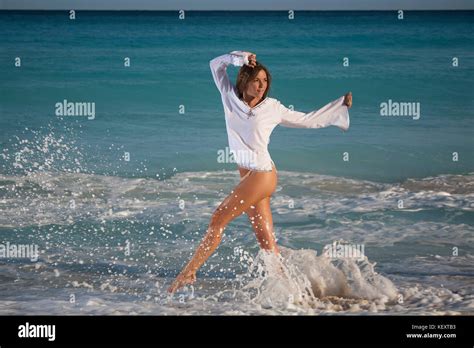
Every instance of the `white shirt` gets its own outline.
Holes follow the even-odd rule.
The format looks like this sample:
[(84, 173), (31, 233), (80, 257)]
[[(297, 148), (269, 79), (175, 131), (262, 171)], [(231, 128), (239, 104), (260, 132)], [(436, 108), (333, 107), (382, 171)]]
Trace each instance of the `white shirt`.
[(307, 113), (292, 110), (287, 108), (274, 98), (267, 97), (253, 108), (238, 97), (237, 88), (230, 82), (226, 70), (228, 65), (241, 66), (248, 63), (248, 52), (234, 51), (215, 58), (210, 61), (210, 66), (215, 83), (221, 94), (224, 110), (230, 151), (233, 155), (237, 164), (241, 167), (258, 171), (272, 171), (273, 162), (268, 151), (268, 146), (273, 129), (278, 125), (294, 128), (321, 128), (333, 125), (347, 131), (349, 127), (349, 115), (347, 106), (343, 104), (344, 96), (337, 99), (317, 110)]

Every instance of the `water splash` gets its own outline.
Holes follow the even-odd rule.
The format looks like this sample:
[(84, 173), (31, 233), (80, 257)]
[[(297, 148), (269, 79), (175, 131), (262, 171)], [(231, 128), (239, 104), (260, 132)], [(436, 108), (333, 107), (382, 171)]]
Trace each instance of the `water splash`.
[(383, 308), (385, 304), (394, 303), (397, 298), (398, 292), (392, 281), (374, 271), (375, 263), (371, 263), (365, 255), (362, 260), (350, 259), (331, 259), (325, 254), (318, 256), (315, 250), (297, 250), (281, 247), (281, 256), (265, 251), (260, 251), (255, 259), (249, 260), (248, 272), (240, 277), (242, 295), (249, 301), (264, 308), (291, 309), (320, 309), (337, 311), (345, 309), (365, 307), (369, 310), (373, 304), (379, 308)]

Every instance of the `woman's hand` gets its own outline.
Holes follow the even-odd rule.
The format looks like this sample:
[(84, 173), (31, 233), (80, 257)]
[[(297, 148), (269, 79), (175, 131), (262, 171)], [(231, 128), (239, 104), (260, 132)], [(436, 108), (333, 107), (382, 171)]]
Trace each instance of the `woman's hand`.
[(346, 105), (349, 109), (352, 105), (352, 94), (353, 93), (349, 92), (345, 95), (344, 101), (344, 105)]
[(256, 54), (255, 54), (251, 52), (245, 52), (249, 55), (247, 56), (249, 63), (247, 65), (253, 68), (256, 66)]

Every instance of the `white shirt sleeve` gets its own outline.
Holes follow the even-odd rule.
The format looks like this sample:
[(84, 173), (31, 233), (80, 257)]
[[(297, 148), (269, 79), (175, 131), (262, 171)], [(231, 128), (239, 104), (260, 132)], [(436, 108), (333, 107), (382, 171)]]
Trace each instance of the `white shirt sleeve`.
[(230, 91), (233, 86), (230, 81), (228, 77), (226, 69), (229, 64), (236, 66), (242, 66), (249, 63), (248, 58), (249, 53), (242, 51), (234, 51), (215, 58), (210, 61), (210, 67), (215, 83), (217, 87), (221, 93), (226, 93)]
[(287, 108), (279, 102), (277, 108), (280, 118), (280, 125), (292, 128), (324, 128), (333, 125), (338, 127), (347, 132), (350, 123), (348, 110), (347, 106), (343, 104), (344, 96), (342, 96), (319, 109), (308, 113), (299, 112)]

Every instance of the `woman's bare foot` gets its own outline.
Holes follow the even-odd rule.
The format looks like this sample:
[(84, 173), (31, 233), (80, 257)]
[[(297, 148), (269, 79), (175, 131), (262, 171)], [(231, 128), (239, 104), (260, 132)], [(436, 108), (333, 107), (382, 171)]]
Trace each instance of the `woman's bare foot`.
[(344, 101), (344, 105), (346, 105), (349, 109), (352, 105), (352, 94), (353, 93), (349, 92), (345, 95)]
[(194, 273), (185, 274), (181, 273), (177, 277), (172, 284), (168, 289), (168, 292), (173, 293), (180, 288), (184, 286), (189, 284), (193, 284), (196, 280), (196, 274)]

